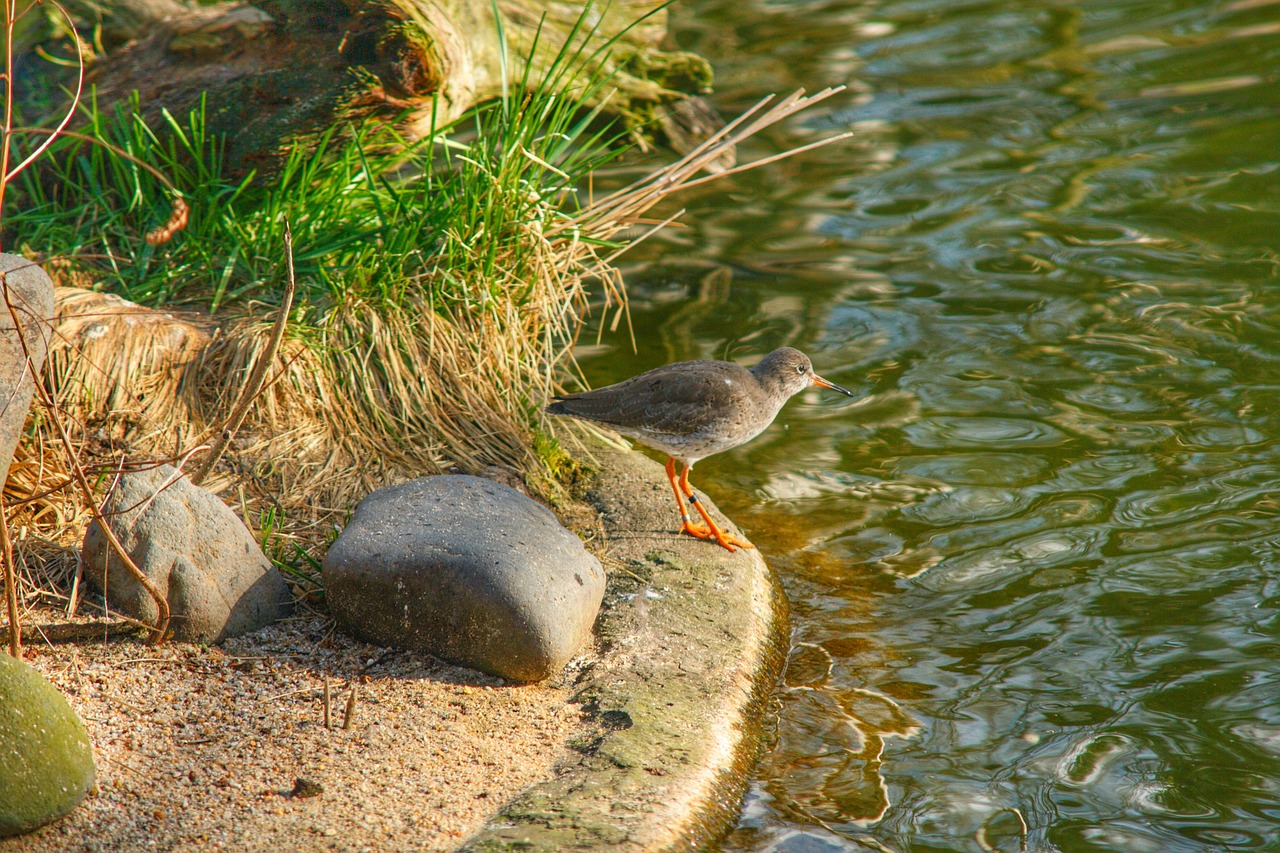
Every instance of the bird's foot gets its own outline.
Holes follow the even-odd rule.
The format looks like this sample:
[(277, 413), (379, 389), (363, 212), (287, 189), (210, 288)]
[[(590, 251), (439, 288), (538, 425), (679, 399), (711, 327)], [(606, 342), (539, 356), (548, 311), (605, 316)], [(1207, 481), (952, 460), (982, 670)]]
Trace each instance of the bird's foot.
[(754, 549), (754, 545), (745, 539), (721, 530), (715, 526), (706, 526), (696, 525), (687, 520), (683, 523), (681, 532), (704, 540), (713, 540), (730, 552), (734, 552), (735, 548)]

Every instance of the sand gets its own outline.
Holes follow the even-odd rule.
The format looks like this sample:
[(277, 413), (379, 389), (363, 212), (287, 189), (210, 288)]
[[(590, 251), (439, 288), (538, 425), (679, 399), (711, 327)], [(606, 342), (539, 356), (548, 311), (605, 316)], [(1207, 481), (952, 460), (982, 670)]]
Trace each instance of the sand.
[[(0, 841), (0, 852), (161, 850), (390, 851), (451, 850), (523, 788), (552, 776), (569, 743), (587, 735), (585, 719), (571, 699), (575, 665), (551, 683), (517, 686), (416, 653), (388, 650), (360, 643), (334, 631), (330, 621), (308, 612), (217, 648), (171, 643), (151, 648), (137, 639), (30, 645), (28, 660), (64, 693), (87, 727), (97, 762), (98, 791), (69, 817), (29, 835)], [(343, 723), (352, 687), (357, 693), (350, 727)], [(324, 683), (330, 681), (330, 728), (325, 725)]]

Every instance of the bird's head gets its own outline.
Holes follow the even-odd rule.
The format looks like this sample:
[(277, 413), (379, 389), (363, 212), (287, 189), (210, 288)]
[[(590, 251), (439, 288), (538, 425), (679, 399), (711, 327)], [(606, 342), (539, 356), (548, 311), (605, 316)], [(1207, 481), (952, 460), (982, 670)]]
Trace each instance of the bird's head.
[(787, 398), (811, 386), (817, 386), (831, 389), (852, 397), (851, 392), (817, 375), (808, 356), (796, 349), (789, 347), (782, 347), (771, 352), (752, 368), (752, 372), (765, 387), (781, 389)]

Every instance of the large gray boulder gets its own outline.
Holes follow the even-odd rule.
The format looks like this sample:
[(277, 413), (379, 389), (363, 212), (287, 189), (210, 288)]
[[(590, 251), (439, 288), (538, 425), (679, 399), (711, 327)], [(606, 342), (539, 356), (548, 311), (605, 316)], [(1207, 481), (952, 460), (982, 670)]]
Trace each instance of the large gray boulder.
[(71, 812), (84, 798), (95, 783), (95, 769), (89, 740), (83, 725), (63, 696), (36, 671), (21, 661), (0, 651), (0, 837), (31, 831)]
[(434, 476), (380, 489), (364, 499), (324, 560), (323, 575), (329, 607), (342, 629), (378, 645), (422, 650), (453, 662), (522, 683), (553, 676), (588, 640), (604, 593), (605, 575), (599, 563), (549, 510), (505, 485), (471, 476)]
[[(4, 483), (31, 403), (35, 379), (26, 356), (29, 352), (37, 376), (43, 368), (48, 347), (50, 320), (53, 314), (53, 285), (46, 273), (32, 261), (17, 255), (0, 254), (0, 487)], [(16, 313), (18, 324), (13, 322)]]
[[(182, 477), (156, 494), (177, 470), (166, 465), (122, 475), (103, 507), (104, 515), (127, 553), (157, 587), (167, 593), (174, 639), (209, 644), (252, 631), (277, 620), (288, 610), (288, 585), (264, 554), (246, 526), (219, 498)], [(105, 592), (110, 607), (153, 625), (158, 615), (154, 600), (114, 554), (100, 526), (94, 521), (86, 533), (83, 552), (86, 576)]]

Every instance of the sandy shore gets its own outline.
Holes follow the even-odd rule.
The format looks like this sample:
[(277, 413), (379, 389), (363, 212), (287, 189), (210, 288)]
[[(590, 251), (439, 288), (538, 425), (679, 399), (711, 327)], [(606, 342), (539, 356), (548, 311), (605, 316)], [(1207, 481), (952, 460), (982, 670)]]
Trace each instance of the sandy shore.
[[(486, 819), (521, 790), (552, 775), (552, 767), (586, 726), (577, 706), (569, 702), (574, 667), (550, 684), (516, 686), (418, 654), (372, 647), (335, 632), (328, 621), (308, 613), (215, 648), (173, 643), (151, 648), (134, 639), (54, 645), (33, 644), (32, 663), (61, 690), (84, 721), (94, 747), (100, 789), (68, 818), (27, 836), (0, 841), (0, 852), (163, 850), (327, 850), (350, 851), (448, 850), (479, 828)], [(331, 684), (331, 729), (324, 725), (324, 682)], [(357, 694), (350, 728), (342, 727), (352, 686)]]
[[(786, 647), (786, 609), (779, 585), (757, 551), (727, 551), (672, 531), (670, 488), (661, 466), (641, 456), (600, 447), (598, 470), (587, 489), (595, 543), (611, 575), (593, 649), (549, 684), (516, 686), (418, 654), (363, 645), (334, 630), (331, 621), (310, 611), (217, 648), (178, 644), (149, 647), (134, 639), (56, 644), (30, 642), (34, 663), (68, 698), (90, 730), (101, 790), (65, 820), (27, 836), (0, 841), (0, 853), (51, 851), (219, 850), (234, 851), (419, 851), (521, 849), (545, 853), (589, 849), (633, 852), (704, 847), (735, 821)], [(52, 612), (25, 615), (25, 626), (65, 621)], [(331, 728), (324, 725), (325, 678), (331, 683)], [(357, 696), (351, 727), (342, 727), (351, 687)]]

